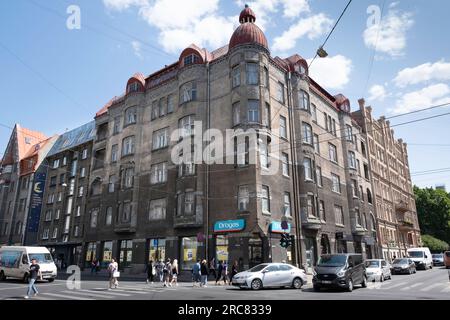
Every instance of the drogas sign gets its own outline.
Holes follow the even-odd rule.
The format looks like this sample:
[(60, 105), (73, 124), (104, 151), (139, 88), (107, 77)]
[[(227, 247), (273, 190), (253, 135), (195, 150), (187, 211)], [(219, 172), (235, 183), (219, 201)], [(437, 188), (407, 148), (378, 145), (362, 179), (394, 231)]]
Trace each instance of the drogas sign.
[(240, 219), (238, 220), (231, 220), (217, 221), (214, 225), (214, 232), (227, 232), (240, 231), (244, 229), (245, 227), (245, 221), (244, 219)]

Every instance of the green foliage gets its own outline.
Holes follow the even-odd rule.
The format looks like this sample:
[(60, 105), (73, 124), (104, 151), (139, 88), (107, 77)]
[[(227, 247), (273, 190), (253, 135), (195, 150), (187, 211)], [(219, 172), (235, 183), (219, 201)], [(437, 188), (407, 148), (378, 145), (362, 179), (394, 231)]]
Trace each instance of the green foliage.
[(442, 190), (438, 190), (431, 188), (422, 189), (414, 185), (414, 190), (416, 202), (417, 213), (421, 231), (422, 234), (429, 235), (442, 240), (447, 243), (450, 243), (450, 194)]
[(431, 252), (435, 252), (437, 253), (445, 251), (449, 249), (449, 244), (430, 235), (422, 235), (421, 238), (422, 238), (423, 246), (429, 248)]

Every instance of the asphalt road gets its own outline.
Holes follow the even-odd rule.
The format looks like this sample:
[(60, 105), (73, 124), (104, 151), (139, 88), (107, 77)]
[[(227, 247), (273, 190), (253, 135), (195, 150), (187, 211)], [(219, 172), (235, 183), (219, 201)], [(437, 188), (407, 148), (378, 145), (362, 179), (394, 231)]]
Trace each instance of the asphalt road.
[[(449, 271), (441, 267), (436, 267), (431, 270), (423, 271), (418, 270), (416, 274), (410, 275), (394, 275), (391, 280), (387, 280), (382, 283), (369, 283), (367, 288), (355, 288), (353, 292), (329, 291), (314, 292), (311, 283), (304, 286), (301, 290), (291, 289), (264, 289), (259, 291), (245, 290), (229, 286), (217, 286), (213, 284), (209, 285), (205, 288), (193, 287), (191, 283), (181, 283), (175, 287), (164, 288), (160, 283), (149, 284), (133, 281), (121, 281), (118, 289), (107, 290), (108, 284), (103, 280), (81, 280), (81, 290), (75, 290), (68, 288), (65, 280), (57, 280), (52, 283), (42, 282), (37, 284), (39, 294), (29, 300), (162, 300), (205, 300), (209, 299), (232, 300), (264, 300), (268, 299), (291, 300), (385, 300), (413, 299), (426, 300), (434, 299), (443, 300), (450, 300), (450, 290)], [(0, 283), (0, 300), (23, 300), (27, 287), (24, 283), (16, 280), (7, 280)]]

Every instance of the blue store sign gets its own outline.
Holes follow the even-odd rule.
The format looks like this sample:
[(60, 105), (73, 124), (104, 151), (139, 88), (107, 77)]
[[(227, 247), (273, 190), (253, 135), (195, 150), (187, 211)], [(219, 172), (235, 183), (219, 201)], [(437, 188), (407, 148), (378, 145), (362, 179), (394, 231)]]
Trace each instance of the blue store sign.
[(244, 219), (241, 219), (237, 220), (231, 220), (217, 221), (214, 225), (214, 232), (231, 232), (240, 231), (245, 229), (245, 221)]
[(291, 229), (291, 225), (292, 224), (288, 223), (288, 229), (284, 230), (282, 229), (281, 222), (277, 221), (273, 221), (269, 226), (269, 231), (272, 233), (290, 233)]

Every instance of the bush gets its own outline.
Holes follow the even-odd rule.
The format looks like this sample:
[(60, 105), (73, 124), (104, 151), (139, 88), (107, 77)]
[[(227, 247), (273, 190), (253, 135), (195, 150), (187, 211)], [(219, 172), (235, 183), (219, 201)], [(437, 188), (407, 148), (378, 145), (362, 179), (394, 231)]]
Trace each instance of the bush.
[(423, 246), (429, 248), (431, 252), (434, 252), (439, 253), (445, 251), (449, 249), (449, 244), (430, 235), (421, 235)]

